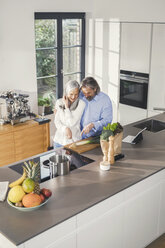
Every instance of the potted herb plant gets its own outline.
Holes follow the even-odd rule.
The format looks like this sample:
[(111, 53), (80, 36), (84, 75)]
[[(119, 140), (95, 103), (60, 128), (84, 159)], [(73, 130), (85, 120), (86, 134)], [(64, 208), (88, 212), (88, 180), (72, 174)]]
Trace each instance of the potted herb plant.
[(38, 99), (38, 114), (40, 115), (44, 114), (44, 105), (45, 101), (44, 98), (40, 97)]
[(50, 114), (52, 111), (51, 101), (50, 98), (46, 97), (42, 99), (44, 99), (44, 114)]

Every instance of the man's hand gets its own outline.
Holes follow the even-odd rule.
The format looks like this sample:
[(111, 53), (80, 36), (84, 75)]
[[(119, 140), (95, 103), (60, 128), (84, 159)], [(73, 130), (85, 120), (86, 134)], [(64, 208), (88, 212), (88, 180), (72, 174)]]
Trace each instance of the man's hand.
[(94, 126), (94, 124), (92, 123), (90, 123), (84, 127), (81, 133), (82, 136), (83, 132), (85, 134), (89, 133)]
[(71, 128), (66, 127), (65, 132), (65, 134), (68, 139), (72, 139), (72, 133), (70, 129)]

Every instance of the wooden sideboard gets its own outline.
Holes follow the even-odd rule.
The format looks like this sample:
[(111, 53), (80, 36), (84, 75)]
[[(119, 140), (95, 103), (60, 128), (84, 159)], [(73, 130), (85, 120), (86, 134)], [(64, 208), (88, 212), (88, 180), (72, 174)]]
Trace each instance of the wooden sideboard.
[(33, 120), (31, 120), (26, 122), (17, 124), (13, 126), (9, 124), (4, 125), (0, 126), (0, 166), (6, 165), (26, 158), (47, 151), (49, 146), (50, 146), (50, 136), (49, 121), (48, 123), (44, 123), (39, 125), (39, 123)]

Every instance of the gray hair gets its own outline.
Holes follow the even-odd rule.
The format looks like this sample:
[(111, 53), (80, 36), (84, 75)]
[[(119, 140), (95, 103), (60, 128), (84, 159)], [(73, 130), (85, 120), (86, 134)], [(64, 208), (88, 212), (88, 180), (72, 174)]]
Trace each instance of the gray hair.
[(76, 80), (71, 80), (67, 82), (65, 86), (64, 94), (68, 95), (70, 91), (76, 89), (76, 88), (80, 89), (80, 85), (79, 84)]
[(96, 89), (96, 93), (97, 95), (100, 91), (100, 87), (97, 81), (92, 77), (87, 77), (83, 79), (81, 83), (81, 88), (84, 87), (88, 87), (94, 90)]

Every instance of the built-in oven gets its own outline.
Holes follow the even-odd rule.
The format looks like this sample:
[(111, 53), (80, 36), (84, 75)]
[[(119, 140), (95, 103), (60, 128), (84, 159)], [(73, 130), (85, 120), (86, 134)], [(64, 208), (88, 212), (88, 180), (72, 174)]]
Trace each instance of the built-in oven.
[(135, 72), (131, 71), (121, 70), (120, 73), (120, 103), (128, 105), (145, 109), (147, 109), (147, 104), (148, 90), (149, 74), (145, 73)]

